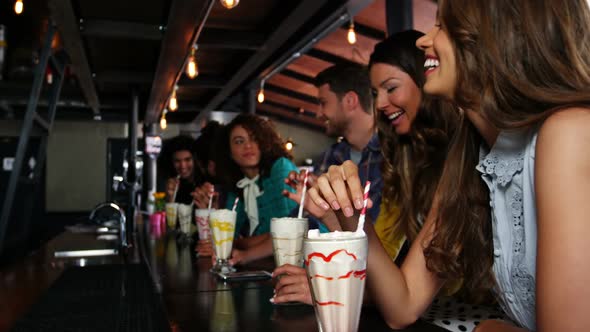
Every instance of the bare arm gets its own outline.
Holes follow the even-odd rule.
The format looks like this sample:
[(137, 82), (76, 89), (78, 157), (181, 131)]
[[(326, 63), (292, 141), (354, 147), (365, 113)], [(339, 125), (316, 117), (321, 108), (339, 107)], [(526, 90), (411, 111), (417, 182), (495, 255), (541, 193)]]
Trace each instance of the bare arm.
[(270, 233), (260, 235), (246, 238), (238, 239), (243, 240), (248, 244), (245, 246), (237, 247), (243, 249), (236, 249), (232, 250), (232, 256), (229, 261), (230, 265), (242, 264), (246, 264), (255, 260), (261, 259), (272, 255), (273, 253), (272, 241)]
[(548, 331), (587, 331), (590, 327), (590, 316), (587, 311), (590, 306), (590, 267), (587, 256), (590, 251), (590, 242), (588, 238), (590, 234), (590, 157), (590, 109), (568, 109), (555, 114), (546, 120), (539, 133), (536, 148), (535, 183), (538, 231), (536, 285), (537, 330), (541, 332)]
[[(432, 236), (436, 211), (434, 207), (426, 221), (425, 225), (414, 242), (407, 256), (401, 269), (396, 266), (383, 247), (370, 222), (365, 223), (365, 231), (368, 237), (369, 245), (369, 255), (367, 269), (367, 286), (371, 297), (381, 312), (388, 325), (393, 328), (402, 328), (415, 322), (418, 318), (430, 304), (444, 282), (439, 279), (427, 269), (423, 249)], [(328, 173), (319, 177), (317, 185), (310, 190), (310, 197), (316, 205), (329, 209), (328, 205), (337, 212), (339, 221), (343, 230), (355, 230), (357, 219), (356, 214), (352, 218), (346, 217), (350, 214), (347, 209), (358, 209), (362, 208), (363, 189), (360, 183), (356, 166), (350, 162), (346, 162), (341, 166), (332, 166)]]

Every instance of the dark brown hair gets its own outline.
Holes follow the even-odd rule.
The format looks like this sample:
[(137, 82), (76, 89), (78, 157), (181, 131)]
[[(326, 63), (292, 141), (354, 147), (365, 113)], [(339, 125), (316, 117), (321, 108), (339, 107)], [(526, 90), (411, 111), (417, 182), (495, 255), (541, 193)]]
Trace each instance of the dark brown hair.
[[(384, 182), (383, 199), (386, 203), (390, 202), (400, 209), (398, 220), (391, 225), (405, 234), (410, 241), (414, 240), (422, 227), (421, 217), (425, 218), (432, 204), (432, 199), (441, 175), (450, 141), (458, 121), (458, 112), (448, 103), (423, 94), (416, 117), (408, 135), (398, 135), (383, 112), (374, 112), (384, 158), (382, 176)], [(424, 34), (413, 29), (394, 34), (376, 45), (369, 62), (369, 68), (378, 63), (394, 66), (408, 74), (419, 88), (423, 87), (425, 79), (423, 68), (426, 55), (415, 46), (416, 40)]]
[(239, 167), (231, 157), (230, 140), (230, 136), (233, 129), (238, 126), (243, 127), (254, 141), (258, 144), (261, 155), (259, 166), (259, 174), (261, 178), (269, 175), (272, 166), (276, 160), (282, 157), (290, 159), (292, 158), (290, 154), (285, 148), (281, 138), (270, 121), (256, 115), (243, 113), (237, 116), (224, 128), (224, 132), (219, 141), (219, 149), (224, 152), (219, 154), (219, 158), (216, 164), (219, 169), (218, 173), (227, 189), (237, 191), (235, 184), (244, 177)]
[[(558, 109), (576, 105), (587, 105), (590, 100), (590, 64), (587, 56), (590, 51), (590, 15), (585, 0), (570, 1), (532, 0), (502, 1), (441, 0), (439, 4), (439, 20), (442, 28), (448, 35), (453, 47), (457, 70), (457, 85), (453, 99), (459, 107), (481, 113), (483, 117), (499, 129), (525, 128), (537, 125)], [(471, 173), (478, 161), (479, 146), (483, 141), (479, 135), (474, 134), (473, 126), (464, 115), (458, 135), (454, 139), (440, 185), (441, 198), (434, 237), (425, 251), (428, 267), (440, 275), (463, 275), (468, 288), (477, 289), (487, 288), (493, 285), (491, 270), (493, 262), (490, 214), (486, 212), (490, 195), (481, 180), (473, 183)]]
[(352, 91), (356, 93), (359, 99), (359, 102), (366, 113), (371, 114), (372, 110), (372, 98), (370, 88), (370, 81), (367, 67), (359, 64), (342, 64), (340, 65), (334, 65), (324, 70), (318, 74), (315, 79), (314, 84), (318, 88), (324, 84), (328, 84), (331, 91), (335, 93), (340, 100), (347, 92)]

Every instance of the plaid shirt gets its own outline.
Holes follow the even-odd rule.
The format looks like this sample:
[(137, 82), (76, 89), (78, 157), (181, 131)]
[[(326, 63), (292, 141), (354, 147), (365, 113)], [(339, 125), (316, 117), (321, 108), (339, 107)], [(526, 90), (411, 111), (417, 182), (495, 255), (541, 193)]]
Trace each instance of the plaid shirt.
[[(361, 159), (358, 165), (360, 181), (363, 186), (366, 181), (370, 179), (371, 185), (369, 195), (373, 203), (373, 207), (366, 212), (372, 222), (376, 221), (379, 214), (383, 184), (381, 176), (381, 166), (383, 158), (379, 142), (378, 135), (375, 133), (367, 145), (362, 151)], [(333, 144), (328, 151), (324, 152), (321, 165), (314, 168), (317, 175), (327, 172), (330, 165), (340, 165), (345, 161), (351, 159), (350, 151), (351, 147), (347, 141), (343, 140), (341, 142)]]
[[(283, 157), (276, 160), (272, 166), (269, 175), (258, 180), (257, 183), (262, 193), (257, 199), (259, 224), (251, 235), (258, 235), (270, 232), (270, 220), (275, 217), (284, 217), (289, 215), (289, 212), (297, 206), (295, 202), (281, 194), (284, 189), (294, 191), (284, 182), (290, 171), (298, 171), (298, 168), (289, 160)], [(237, 213), (236, 226), (236, 237), (240, 234), (247, 236), (249, 235), (249, 226), (248, 217), (244, 209), (244, 204), (242, 196), (236, 209)], [(236, 192), (229, 192), (227, 196), (226, 205), (226, 209), (231, 209), (236, 196)]]

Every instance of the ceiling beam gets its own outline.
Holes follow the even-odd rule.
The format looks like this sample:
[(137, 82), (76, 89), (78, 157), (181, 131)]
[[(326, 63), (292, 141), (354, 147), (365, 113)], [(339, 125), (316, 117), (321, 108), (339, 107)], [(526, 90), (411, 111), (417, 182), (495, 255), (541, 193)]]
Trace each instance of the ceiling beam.
[(197, 43), (199, 49), (238, 49), (255, 51), (261, 48), (264, 44), (266, 38), (265, 34), (254, 31), (246, 31), (212, 28), (205, 27)]
[[(97, 74), (95, 80), (101, 85), (110, 83), (121, 84), (126, 84), (149, 85), (153, 83), (154, 77), (154, 72), (142, 72), (120, 71), (105, 71)], [(228, 79), (219, 76), (203, 73), (193, 79), (182, 76), (178, 83), (179, 86), (191, 88), (191, 87), (208, 88), (222, 88)]]
[(159, 120), (159, 115), (163, 109), (182, 70), (188, 53), (203, 27), (204, 21), (210, 10), (214, 0), (205, 0), (201, 1), (191, 0), (173, 0), (171, 6), (168, 16), (168, 23), (165, 35), (161, 45), (161, 50), (147, 106), (145, 120), (146, 123), (154, 123)]
[[(88, 37), (99, 37), (125, 39), (146, 40), (158, 41), (162, 40), (164, 33), (168, 28), (162, 25), (110, 20), (86, 19), (80, 26), (81, 35)], [(265, 35), (261, 33), (253, 31), (244, 31), (214, 28), (205, 28), (202, 35), (198, 41), (198, 45), (200, 49), (233, 49), (256, 50), (260, 48), (263, 44), (265, 39)]]
[(92, 79), (90, 67), (88, 61), (82, 42), (73, 8), (70, 0), (49, 0), (48, 4), (51, 12), (51, 17), (56, 24), (63, 41), (64, 48), (70, 58), (73, 71), (76, 73), (81, 90), (88, 104), (96, 116), (100, 113), (100, 104), (97, 92)]
[(259, 51), (252, 55), (230, 80), (226, 85), (226, 87), (217, 93), (207, 105), (206, 110), (195, 119), (196, 123), (200, 121), (199, 117), (205, 117), (207, 112), (214, 110), (227, 98), (232, 94), (266, 61), (291, 37), (306, 23), (309, 18), (328, 2), (327, 0), (301, 0), (297, 6), (274, 31), (269, 37)]
[(355, 62), (345, 58), (344, 58), (315, 48), (310, 50), (305, 54), (307, 55), (323, 61), (331, 63), (335, 65), (344, 65), (359, 64)]
[(108, 20), (90, 19), (85, 19), (80, 25), (80, 30), (82, 35), (90, 37), (96, 37), (119, 38), (127, 39), (148, 40), (158, 41), (161, 40), (165, 30), (164, 26), (160, 25), (121, 21)]
[(280, 74), (306, 83), (314, 85), (315, 83), (315, 78), (306, 75), (289, 69), (285, 69), (280, 72)]
[(265, 90), (270, 91), (284, 95), (293, 98), (306, 102), (314, 104), (318, 104), (318, 100), (316, 97), (295, 91), (279, 86), (267, 83), (266, 85), (265, 83)]

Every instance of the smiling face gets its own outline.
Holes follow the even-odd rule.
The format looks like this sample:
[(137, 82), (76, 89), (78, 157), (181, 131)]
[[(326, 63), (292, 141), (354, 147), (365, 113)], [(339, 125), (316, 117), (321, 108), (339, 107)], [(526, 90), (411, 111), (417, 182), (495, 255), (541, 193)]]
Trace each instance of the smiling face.
[(173, 158), (173, 164), (176, 171), (179, 176), (184, 179), (190, 179), (192, 178), (194, 166), (193, 157), (190, 151), (186, 150), (179, 150), (174, 153)]
[(230, 148), (231, 156), (234, 161), (242, 170), (250, 168), (258, 168), (260, 161), (261, 155), (258, 143), (254, 139), (244, 127), (238, 125), (233, 128), (230, 134)]
[(382, 63), (374, 63), (370, 69), (370, 75), (372, 88), (375, 99), (375, 106), (380, 118), (385, 119), (394, 127), (397, 135), (405, 135), (409, 133), (420, 106), (421, 96), (420, 90), (410, 76), (398, 67)]
[(327, 135), (332, 137), (343, 136), (346, 129), (346, 117), (343, 102), (330, 88), (329, 84), (324, 84), (319, 87), (318, 92), (319, 110), (317, 114), (317, 117), (324, 121)]
[(450, 100), (454, 100), (454, 94), (457, 83), (457, 74), (456, 61), (453, 47), (447, 33), (437, 19), (436, 25), (425, 35), (417, 40), (416, 45), (425, 52), (426, 59), (424, 65), (426, 80), (424, 87), (424, 91), (429, 94), (444, 97)]

